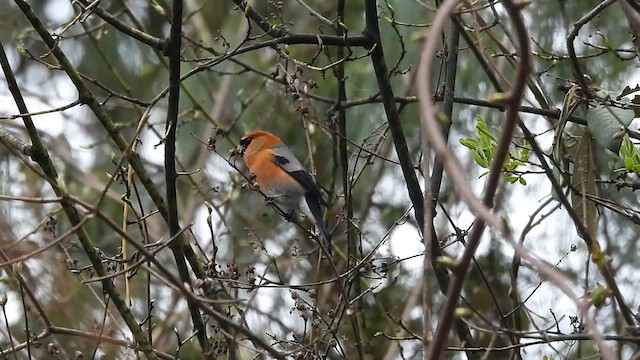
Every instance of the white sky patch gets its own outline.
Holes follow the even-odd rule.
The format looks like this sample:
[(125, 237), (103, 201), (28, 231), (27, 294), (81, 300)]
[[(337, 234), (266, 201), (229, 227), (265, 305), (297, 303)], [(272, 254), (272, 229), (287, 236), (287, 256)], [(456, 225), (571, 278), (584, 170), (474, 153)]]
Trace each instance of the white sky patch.
[[(53, 137), (64, 136), (71, 147), (70, 152), (73, 158), (74, 163), (82, 169), (87, 170), (93, 164), (95, 157), (95, 149), (87, 148), (87, 146), (92, 144), (92, 139), (74, 119), (81, 117), (86, 113), (86, 108), (80, 107), (75, 107), (66, 110), (62, 113), (58, 112), (42, 114), (33, 116), (32, 119), (37, 130)], [(24, 97), (28, 110), (32, 113), (49, 110), (52, 107), (58, 107), (65, 106), (74, 100), (55, 98), (49, 98), (47, 103), (44, 103), (38, 99), (33, 97)], [(19, 112), (11, 96), (2, 94), (0, 98), (2, 105), (0, 109), (0, 113), (10, 115), (18, 114)], [(24, 128), (22, 119), (18, 118), (10, 122), (20, 128)], [(26, 144), (31, 142), (26, 136), (18, 135)], [(53, 153), (51, 155), (55, 156), (57, 154)]]
[(11, 325), (15, 324), (22, 319), (23, 312), (22, 307), (22, 301), (17, 292), (12, 291), (9, 287), (2, 286), (0, 289), (2, 289), (3, 296), (7, 296), (6, 313), (6, 321)]
[[(209, 217), (209, 213), (206, 206), (203, 205), (198, 208), (195, 213), (194, 220), (193, 218), (194, 223), (192, 227), (193, 230), (204, 249), (207, 249), (211, 244), (210, 231), (207, 219)], [(211, 220), (214, 232), (214, 236), (218, 237), (217, 236), (217, 227), (220, 222), (220, 219), (216, 211), (212, 210), (211, 213)]]
[[(138, 148), (141, 157), (142, 157), (148, 162), (163, 166), (164, 164), (164, 143), (160, 144), (161, 139), (152, 131), (143, 131), (141, 135), (142, 140)], [(156, 106), (149, 116), (148, 122), (156, 124), (155, 128), (160, 134), (160, 136), (164, 136), (165, 126), (163, 120), (165, 111), (163, 107), (157, 108)]]
[[(49, 113), (40, 115), (34, 116), (32, 118), (37, 129), (41, 131), (45, 131), (53, 136), (56, 136), (63, 132), (64, 119), (60, 113)], [(27, 108), (31, 113), (35, 112), (44, 111), (51, 109), (51, 106), (63, 106), (69, 103), (58, 99), (49, 99), (49, 103), (44, 103), (37, 98), (29, 97), (25, 97), (25, 101)], [(13, 97), (9, 94), (2, 94), (0, 97), (0, 113), (8, 115), (15, 115), (20, 113), (18, 110)], [(22, 118), (17, 118), (19, 119), (11, 120), (13, 123), (18, 124), (22, 127)]]
[(74, 16), (74, 12), (70, 2), (65, 0), (47, 0), (44, 10), (47, 19), (55, 23), (59, 23), (60, 24), (70, 20)]
[[(54, 88), (56, 97), (52, 97), (57, 101), (61, 101), (67, 104), (72, 102), (78, 99), (78, 93), (77, 89), (71, 80), (65, 75), (58, 75), (49, 82), (54, 86)], [(51, 96), (47, 96), (47, 99), (52, 98)]]
[(392, 255), (402, 259), (407, 259), (401, 262), (407, 269), (415, 271), (422, 269), (423, 263), (423, 257), (424, 247), (421, 237), (417, 230), (413, 225), (405, 223), (396, 227), (392, 232), (389, 243), (390, 250)]

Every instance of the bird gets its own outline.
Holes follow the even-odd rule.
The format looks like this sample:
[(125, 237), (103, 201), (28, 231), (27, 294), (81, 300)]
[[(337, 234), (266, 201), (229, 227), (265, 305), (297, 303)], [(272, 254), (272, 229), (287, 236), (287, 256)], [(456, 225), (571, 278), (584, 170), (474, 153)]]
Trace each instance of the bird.
[(266, 131), (260, 130), (245, 134), (239, 142), (236, 152), (242, 156), (246, 165), (259, 188), (266, 196), (274, 201), (282, 210), (291, 215), (298, 209), (302, 210), (316, 225), (322, 238), (327, 246), (327, 250), (331, 253), (331, 236), (322, 214), (321, 206), (328, 207), (327, 203), (323, 198), (318, 186), (314, 179), (286, 145), (276, 136)]

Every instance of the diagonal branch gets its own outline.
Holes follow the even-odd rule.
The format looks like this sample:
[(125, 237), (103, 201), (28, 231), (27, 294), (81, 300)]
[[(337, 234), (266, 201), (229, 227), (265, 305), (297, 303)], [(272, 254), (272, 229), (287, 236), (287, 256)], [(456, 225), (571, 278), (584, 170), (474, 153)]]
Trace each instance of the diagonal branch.
[(424, 227), (424, 223), (423, 214), (424, 214), (423, 197), (417, 177), (415, 173), (415, 167), (411, 159), (407, 144), (405, 135), (400, 120), (398, 111), (395, 104), (395, 100), (380, 38), (376, 0), (365, 0), (366, 20), (366, 27), (364, 32), (371, 40), (370, 55), (385, 111), (397, 154), (404, 177), (406, 181), (407, 188), (411, 202), (414, 208), (415, 217), (421, 231)]
[[(489, 174), (484, 193), (483, 204), (488, 208), (493, 207), (493, 199), (502, 174), (502, 166), (506, 157), (517, 121), (517, 112), (523, 97), (530, 68), (527, 32), (518, 9), (513, 3), (505, 0), (504, 5), (514, 24), (519, 43), (520, 60), (518, 64), (516, 80), (511, 93), (506, 95), (507, 110), (503, 128)], [(454, 311), (457, 305), (466, 274), (486, 226), (484, 219), (478, 218), (472, 227), (464, 253), (454, 269), (454, 275), (447, 293), (447, 298), (438, 323), (438, 327), (431, 347), (429, 351), (429, 358), (435, 359), (440, 357), (442, 350), (454, 316)], [(455, 4), (453, 1), (448, 4)]]
[[(64, 185), (59, 182), (58, 173), (30, 116), (24, 115), (23, 120), (32, 143), (31, 157), (42, 169), (46, 178), (56, 195), (63, 198), (60, 203), (68, 219), (73, 226), (79, 225), (83, 222), (78, 211), (67, 198), (67, 193)], [(158, 359), (144, 333), (123, 298), (110, 279), (102, 280), (103, 290), (108, 294), (137, 342), (148, 359)], [(28, 114), (28, 110), (10, 66), (3, 46), (0, 43), (0, 61), (11, 93), (21, 114)], [(77, 234), (78, 239), (98, 276), (106, 276), (107, 271), (95, 246), (84, 227), (79, 227)], [(37, 26), (44, 29), (27, 3), (20, 0), (15, 1), (35, 27)]]
[(578, 60), (575, 51), (574, 42), (580, 29), (587, 23), (609, 6), (618, 0), (604, 0), (581, 18), (574, 24), (566, 38), (567, 48), (574, 70), (574, 74), (578, 83), (585, 92), (589, 92), (589, 86)]
[[(569, 286), (566, 278), (532, 255), (525, 249), (514, 241), (512, 235), (492, 213), (486, 205), (491, 203), (498, 180), (488, 181), (483, 202), (478, 201), (468, 187), (460, 168), (438, 131), (435, 106), (430, 98), (429, 77), (428, 70), (432, 62), (437, 40), (430, 34), (440, 32), (446, 20), (457, 4), (457, 0), (447, 0), (440, 8), (430, 28), (422, 53), (418, 72), (420, 77), (426, 79), (418, 84), (422, 124), (421, 131), (423, 146), (427, 147), (427, 139), (438, 153), (442, 155), (445, 163), (445, 168), (450, 174), (455, 189), (478, 218), (470, 237), (467, 249), (455, 269), (456, 270), (439, 323), (439, 327), (429, 352), (429, 359), (437, 359), (442, 352), (453, 314), (460, 292), (465, 275), (485, 224), (489, 224), (493, 229), (497, 230), (514, 249), (519, 256), (528, 261), (530, 266), (540, 274), (551, 281), (577, 304), (585, 319), (585, 323), (591, 332), (592, 339), (597, 343), (604, 358), (613, 359), (614, 355), (604, 342), (595, 322), (588, 312), (588, 303), (580, 299)], [(505, 0), (503, 3), (516, 31), (521, 52), (516, 81), (512, 92), (504, 97), (508, 106), (506, 121), (515, 123), (505, 126), (499, 147), (508, 145), (501, 144), (510, 139), (517, 117), (517, 109), (522, 99), (529, 70), (528, 38), (519, 7), (511, 1)], [(503, 157), (496, 157), (490, 172), (501, 171)]]
[[(415, 171), (415, 167), (410, 156), (406, 140), (395, 103), (395, 98), (391, 85), (380, 38), (376, 0), (365, 0), (366, 22), (365, 35), (370, 36), (374, 45), (370, 50), (370, 54), (380, 93), (380, 98), (384, 106), (390, 131), (392, 136), (411, 202), (414, 208), (415, 217), (421, 232), (425, 231), (425, 203)], [(449, 281), (446, 269), (444, 269), (439, 265), (435, 265), (435, 269), (438, 282), (443, 291), (447, 289)], [(461, 322), (456, 322), (456, 328), (461, 341), (470, 343), (472, 338), (468, 328)], [(432, 237), (431, 242), (436, 244), (431, 249), (437, 248), (437, 239), (434, 235), (435, 230), (431, 228), (428, 235)], [(436, 256), (441, 254), (438, 247)], [(426, 157), (427, 152), (423, 152)]]

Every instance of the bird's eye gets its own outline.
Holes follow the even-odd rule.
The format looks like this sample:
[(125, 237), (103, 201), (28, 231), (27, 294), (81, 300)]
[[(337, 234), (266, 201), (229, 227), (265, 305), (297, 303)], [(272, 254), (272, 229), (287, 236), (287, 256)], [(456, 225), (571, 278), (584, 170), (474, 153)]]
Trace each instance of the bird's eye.
[(247, 137), (249, 138), (242, 138), (239, 143), (239, 146), (246, 149), (249, 145), (253, 139), (254, 138)]

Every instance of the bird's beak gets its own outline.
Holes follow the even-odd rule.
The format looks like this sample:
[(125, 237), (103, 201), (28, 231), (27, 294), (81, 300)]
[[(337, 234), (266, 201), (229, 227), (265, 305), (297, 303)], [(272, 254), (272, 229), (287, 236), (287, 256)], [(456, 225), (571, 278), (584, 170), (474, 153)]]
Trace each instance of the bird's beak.
[(247, 145), (240, 143), (242, 144), (238, 144), (237, 147), (232, 149), (231, 154), (233, 156), (244, 156), (244, 154), (247, 148)]
[(238, 144), (234, 151), (234, 154), (244, 156), (245, 152), (247, 149), (252, 140), (251, 138), (242, 138)]
[(244, 156), (244, 152), (246, 151), (249, 146), (249, 145), (253, 139), (245, 137), (241, 139), (240, 138), (240, 142), (238, 142), (238, 146), (233, 150), (234, 155), (239, 155)]
[(240, 144), (236, 147), (235, 152), (235, 154), (240, 155), (244, 155), (245, 150), (246, 152), (246, 147)]

